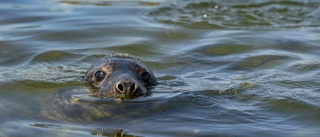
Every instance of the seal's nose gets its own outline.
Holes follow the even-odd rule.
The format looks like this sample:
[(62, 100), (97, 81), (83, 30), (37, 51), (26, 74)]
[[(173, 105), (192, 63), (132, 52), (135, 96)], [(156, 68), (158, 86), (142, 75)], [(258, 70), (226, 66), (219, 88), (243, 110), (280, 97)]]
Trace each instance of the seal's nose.
[(134, 95), (138, 90), (138, 84), (134, 83), (136, 82), (128, 81), (121, 81), (117, 83), (115, 88), (117, 92), (121, 94)]

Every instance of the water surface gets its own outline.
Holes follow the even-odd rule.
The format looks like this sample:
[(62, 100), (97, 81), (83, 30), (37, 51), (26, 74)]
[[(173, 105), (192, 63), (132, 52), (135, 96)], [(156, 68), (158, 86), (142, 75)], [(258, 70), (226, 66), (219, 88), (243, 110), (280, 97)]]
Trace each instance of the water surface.
[[(320, 49), (320, 3), (316, 0), (294, 0), (280, 1), (258, 0), (235, 1), (223, 0), (190, 0), (186, 1), (142, 0), (138, 1), (66, 0), (27, 1), (26, 0), (0, 1), (0, 110), (0, 136), (85, 136), (237, 136), (318, 136), (320, 132)], [(151, 96), (131, 100), (97, 99), (82, 93), (88, 89), (82, 78), (87, 69), (98, 59), (109, 53), (125, 52), (138, 56), (153, 69), (159, 83)], [(77, 94), (69, 105), (59, 106), (59, 101), (64, 102), (62, 96), (69, 100), (73, 94)], [(58, 101), (53, 104), (50, 100)]]

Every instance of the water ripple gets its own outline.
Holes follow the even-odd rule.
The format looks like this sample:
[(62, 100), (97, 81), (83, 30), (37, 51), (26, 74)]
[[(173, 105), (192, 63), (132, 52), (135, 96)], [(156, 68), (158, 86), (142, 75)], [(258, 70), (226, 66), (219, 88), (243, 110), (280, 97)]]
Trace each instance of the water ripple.
[(285, 29), (306, 27), (315, 28), (319, 26), (320, 5), (319, 1), (310, 0), (306, 1), (276, 1), (272, 2), (264, 0), (257, 1), (255, 0), (251, 0), (239, 3), (220, 0), (210, 1), (205, 0), (197, 1), (193, 0), (185, 2), (175, 1), (167, 3), (152, 11), (148, 15), (153, 19), (164, 23), (173, 24), (177, 24), (190, 27), (199, 28), (233, 29)]
[(191, 102), (191, 104), (197, 107), (208, 107), (208, 108), (213, 106), (214, 105), (215, 105), (216, 100), (210, 97), (206, 96), (194, 96), (196, 97), (192, 97)]

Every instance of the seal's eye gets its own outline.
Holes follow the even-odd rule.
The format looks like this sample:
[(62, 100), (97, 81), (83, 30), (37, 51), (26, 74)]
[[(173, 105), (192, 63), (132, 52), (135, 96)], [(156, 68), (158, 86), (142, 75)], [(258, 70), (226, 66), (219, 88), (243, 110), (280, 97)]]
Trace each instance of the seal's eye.
[(96, 72), (94, 76), (95, 76), (95, 79), (99, 82), (100, 82), (106, 77), (106, 73), (102, 71), (100, 71), (100, 70)]
[(141, 79), (145, 81), (149, 80), (150, 76), (151, 75), (147, 72), (143, 72), (141, 75)]

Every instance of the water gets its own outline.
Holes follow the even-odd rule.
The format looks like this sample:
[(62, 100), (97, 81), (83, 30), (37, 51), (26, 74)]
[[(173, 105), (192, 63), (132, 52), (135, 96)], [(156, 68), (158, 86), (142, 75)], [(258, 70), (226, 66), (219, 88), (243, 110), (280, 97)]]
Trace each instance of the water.
[[(316, 0), (301, 1), (297, 0), (283, 1), (252, 0), (240, 1), (217, 1), (193, 0), (185, 1), (143, 0), (138, 1), (64, 0), (28, 1), (15, 0), (0, 2), (0, 119), (0, 136), (117, 136), (302, 136), (318, 136), (320, 132), (320, 60), (319, 56), (320, 30), (320, 2)], [(87, 89), (82, 77), (91, 64), (100, 57), (114, 52), (126, 52), (140, 57), (146, 64), (152, 68), (159, 81), (151, 96), (131, 100), (97, 99), (82, 94), (75, 96), (76, 101), (64, 106), (57, 104), (71, 98), (58, 98), (61, 96), (81, 93)]]

